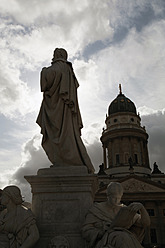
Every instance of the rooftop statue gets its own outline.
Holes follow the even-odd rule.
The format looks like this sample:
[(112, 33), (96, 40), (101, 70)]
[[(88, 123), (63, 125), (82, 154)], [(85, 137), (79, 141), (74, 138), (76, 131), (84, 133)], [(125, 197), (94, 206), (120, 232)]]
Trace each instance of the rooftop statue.
[(35, 218), (31, 210), (26, 208), (22, 205), (23, 200), (19, 188), (15, 186), (8, 186), (3, 189), (1, 200), (1, 203), (6, 206), (6, 209), (1, 212), (0, 215), (0, 247), (7, 248), (30, 248), (34, 247), (35, 244), (39, 238), (39, 233), (36, 225)]
[(148, 214), (144, 207), (141, 203), (136, 202), (132, 203), (128, 206), (126, 206), (120, 203), (123, 194), (123, 190), (121, 184), (116, 182), (111, 182), (107, 188), (107, 201), (100, 203), (95, 203), (93, 207), (89, 210), (82, 230), (83, 236), (89, 244), (89, 248), (142, 248), (141, 243), (144, 237), (144, 228), (150, 225), (150, 219)]
[(44, 67), (41, 72), (41, 90), (43, 93), (43, 99), (39, 114), (37, 120), (38, 125), (41, 127), (41, 132), (43, 136), (42, 143), (43, 148), (47, 155), (53, 166), (68, 166), (72, 165), (79, 166), (85, 165), (88, 169), (89, 174), (90, 173), (94, 172), (94, 169), (85, 147), (81, 139), (81, 129), (83, 126), (77, 98), (77, 89), (79, 85), (73, 70), (71, 63), (67, 61), (67, 51), (61, 48), (55, 48), (54, 55), (52, 61), (52, 65), (46, 68)]
[(156, 162), (154, 162), (153, 166), (153, 170), (152, 174), (163, 174), (160, 170)]

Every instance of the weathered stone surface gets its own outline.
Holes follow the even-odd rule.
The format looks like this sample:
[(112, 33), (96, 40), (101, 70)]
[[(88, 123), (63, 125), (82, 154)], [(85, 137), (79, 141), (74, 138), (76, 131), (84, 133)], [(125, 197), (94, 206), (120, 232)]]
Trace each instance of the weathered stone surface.
[(56, 236), (50, 241), (49, 248), (70, 248), (70, 246), (68, 240), (63, 236)]
[[(116, 182), (111, 182), (107, 188), (107, 202), (95, 203), (88, 213), (83, 227), (83, 234), (84, 238), (88, 241), (89, 247), (102, 248), (106, 247), (119, 248), (131, 247), (132, 248), (142, 248), (141, 243), (144, 237), (144, 231), (146, 227), (150, 225), (150, 220), (147, 212), (144, 207), (141, 203), (135, 202), (131, 203), (128, 207), (120, 203), (121, 198), (123, 194), (123, 190), (121, 184)], [(139, 211), (140, 214), (136, 213)]]
[(20, 190), (17, 186), (11, 185), (13, 186), (8, 186), (3, 189), (2, 194), (1, 201), (4, 206), (6, 206), (6, 209), (1, 212), (0, 215), (0, 247), (6, 248), (19, 247), (34, 247), (35, 244), (39, 238), (39, 233), (35, 222), (35, 218), (31, 210), (23, 206), (22, 203), (23, 202)]
[(145, 182), (139, 181), (134, 178), (131, 178), (127, 180), (123, 182), (122, 181), (122, 185), (123, 187), (125, 192), (165, 192), (165, 189), (158, 187), (156, 187), (156, 186)]
[(53, 237), (58, 236), (62, 236), (66, 237), (70, 245), (70, 247), (77, 248), (77, 247), (84, 248), (85, 244), (81, 236), (81, 228), (88, 210), (92, 205), (95, 192), (98, 186), (97, 181), (97, 176), (93, 174), (88, 174), (87, 168), (84, 166), (73, 166), (69, 167), (55, 167), (44, 169), (40, 169), (37, 176), (26, 176), (27, 181), (31, 184), (33, 196), (32, 205), (32, 209), (36, 216), (41, 238), (36, 247), (37, 248), (45, 248)]

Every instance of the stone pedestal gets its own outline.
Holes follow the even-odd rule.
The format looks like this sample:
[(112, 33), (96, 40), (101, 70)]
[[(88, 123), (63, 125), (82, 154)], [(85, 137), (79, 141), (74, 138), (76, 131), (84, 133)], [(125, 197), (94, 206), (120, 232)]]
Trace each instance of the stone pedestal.
[(97, 176), (93, 174), (91, 175), (87, 173), (87, 168), (84, 166), (72, 166), (70, 167), (55, 167), (43, 169), (39, 169), (37, 176), (25, 176), (26, 180), (31, 184), (33, 197), (32, 200), (32, 210), (36, 217), (39, 230), (40, 234), (40, 239), (34, 248), (47, 248), (50, 240), (56, 236), (61, 236), (66, 238), (70, 244), (70, 248), (85, 248), (86, 246), (84, 241), (81, 236), (81, 228), (84, 221), (86, 213), (93, 203), (94, 196), (98, 186)]

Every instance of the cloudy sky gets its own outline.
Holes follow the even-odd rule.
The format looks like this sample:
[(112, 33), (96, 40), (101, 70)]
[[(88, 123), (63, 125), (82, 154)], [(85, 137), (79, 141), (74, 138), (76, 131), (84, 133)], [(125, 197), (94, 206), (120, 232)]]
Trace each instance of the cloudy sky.
[(21, 187), (25, 196), (29, 190), (28, 185), (24, 179), (24, 175), (35, 174), (40, 167), (49, 167), (50, 163), (40, 145), (41, 139), (40, 130), (35, 122), (38, 114), (42, 98), (39, 82), (41, 68), (50, 65), (54, 48), (63, 47), (68, 51), (69, 59), (72, 63), (80, 86), (78, 90), (79, 103), (84, 126), (82, 133), (82, 137), (97, 171), (99, 166), (102, 162), (102, 151), (100, 138), (109, 104), (118, 95), (118, 83), (122, 84), (123, 93), (134, 102), (142, 119), (142, 126), (146, 127), (149, 137), (150, 167), (156, 161), (160, 169), (165, 172), (165, 102), (164, 98), (165, 90), (165, 0), (159, 0), (85, 0), (81, 1), (77, 0), (0, 0), (0, 49), (1, 53), (0, 60), (0, 143), (0, 189), (9, 184), (15, 184)]

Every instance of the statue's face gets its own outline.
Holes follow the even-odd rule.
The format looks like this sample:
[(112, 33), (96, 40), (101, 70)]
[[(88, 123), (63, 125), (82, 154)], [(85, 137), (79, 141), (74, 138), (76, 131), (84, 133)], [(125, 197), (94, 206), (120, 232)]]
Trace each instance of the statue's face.
[(118, 191), (114, 192), (116, 191), (111, 192), (113, 191), (107, 193), (109, 194), (107, 194), (108, 202), (112, 205), (119, 205), (122, 197), (122, 193), (120, 192), (116, 192)]

